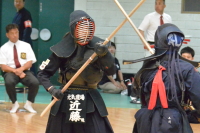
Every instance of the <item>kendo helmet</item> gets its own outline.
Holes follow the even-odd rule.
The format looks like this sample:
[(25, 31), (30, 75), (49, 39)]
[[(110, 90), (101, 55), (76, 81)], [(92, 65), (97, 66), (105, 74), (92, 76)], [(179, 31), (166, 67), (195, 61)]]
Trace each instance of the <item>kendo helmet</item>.
[(173, 24), (168, 23), (166, 24), (165, 24), (161, 26), (159, 26), (155, 34), (155, 54), (154, 54), (155, 56), (160, 55), (160, 56), (167, 52), (168, 51), (172, 48), (172, 49), (176, 49), (177, 53), (178, 51), (182, 45), (182, 43), (184, 39), (184, 35), (180, 29), (175, 25)]
[[(173, 24), (167, 23), (158, 27), (158, 28), (155, 34), (155, 53), (150, 56), (144, 58), (133, 60), (123, 60), (124, 63), (128, 64), (130, 64), (126, 62), (128, 62), (135, 63), (143, 61), (146, 61), (155, 60), (161, 57), (168, 52), (172, 48), (176, 48), (177, 52), (181, 46), (184, 39), (184, 35), (180, 29), (176, 26)], [(177, 44), (175, 45), (173, 47), (172, 42), (173, 42), (172, 40), (176, 38), (177, 36), (178, 38), (178, 46)], [(175, 44), (175, 42), (173, 43)]]
[(92, 41), (93, 35), (94, 37), (95, 28), (95, 24), (93, 19), (85, 12), (81, 10), (77, 10), (73, 12), (70, 15), (70, 22), (69, 26), (70, 26), (71, 35), (79, 45), (83, 45), (81, 46), (88, 44), (91, 39)]

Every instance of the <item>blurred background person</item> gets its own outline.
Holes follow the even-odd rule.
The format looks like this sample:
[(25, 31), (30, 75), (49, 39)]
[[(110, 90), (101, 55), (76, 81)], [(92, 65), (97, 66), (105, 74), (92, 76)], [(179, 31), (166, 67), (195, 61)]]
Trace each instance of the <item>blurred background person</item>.
[(121, 92), (123, 90), (127, 89), (127, 87), (124, 82), (123, 75), (120, 69), (120, 65), (118, 60), (115, 56), (116, 48), (116, 47), (115, 43), (111, 42), (111, 47), (110, 45), (108, 49), (110, 52), (115, 58), (116, 72), (114, 75), (107, 76), (104, 72), (104, 75), (98, 86), (99, 88), (100, 89), (101, 89), (103, 93), (110, 93), (117, 94)]
[[(17, 11), (13, 19), (12, 23), (17, 24), (19, 28), (19, 40), (29, 43), (33, 49), (31, 37), (32, 27), (32, 19), (31, 14), (25, 7), (25, 0), (14, 0), (14, 5)], [(35, 77), (37, 72), (36, 71), (34, 63), (30, 70), (34, 73)], [(16, 91), (19, 92), (23, 92), (23, 88), (16, 88)]]
[(190, 60), (194, 60), (195, 51), (190, 47), (188, 45), (186, 48), (185, 46), (182, 50), (181, 48), (181, 52), (180, 52), (182, 57), (187, 59)]
[(3, 75), (5, 82), (6, 91), (9, 97), (13, 104), (10, 113), (14, 113), (18, 110), (19, 106), (17, 99), (15, 86), (20, 82), (29, 88), (28, 94), (28, 98), (24, 106), (25, 109), (32, 113), (37, 113), (32, 107), (32, 103), (34, 103), (39, 87), (39, 82), (37, 79), (30, 70), (32, 64), (36, 62), (35, 54), (34, 53), (30, 45), (30, 44), (27, 43), (20, 40), (19, 39), (19, 33), (18, 26), (15, 24), (10, 24), (6, 26), (6, 35), (9, 40), (1, 47), (0, 52), (1, 63), (0, 63), (2, 71), (3, 71)]
[(32, 41), (30, 36), (32, 31), (32, 20), (31, 13), (24, 7), (25, 5), (25, 0), (14, 0), (14, 5), (17, 11), (13, 19), (12, 23), (14, 23), (18, 25), (19, 29), (19, 40), (25, 41), (26, 42), (30, 44), (32, 48)]
[[(145, 38), (145, 32), (146, 34), (146, 40), (150, 45), (153, 50), (154, 50), (154, 36), (156, 31), (158, 27), (159, 26), (165, 23), (172, 23), (172, 21), (171, 16), (165, 13), (164, 12), (165, 6), (166, 8), (165, 0), (155, 0), (155, 12), (150, 13), (145, 16), (143, 20), (138, 29), (139, 29), (140, 32), (143, 37)], [(144, 57), (149, 56), (152, 54), (146, 49), (148, 48), (144, 47), (145, 51), (144, 55), (146, 56)]]
[[(189, 105), (185, 106), (184, 110), (185, 109), (187, 116), (188, 119), (190, 123), (200, 123), (200, 122), (196, 120), (196, 119), (192, 114), (193, 111), (196, 110), (192, 104), (192, 103), (188, 98), (186, 103)], [(194, 49), (190, 48), (192, 47), (186, 46), (188, 47), (184, 47), (183, 50), (182, 48), (180, 53), (182, 57), (188, 59), (186, 60), (190, 60), (193, 61), (194, 59), (195, 53)], [(196, 68), (194, 69), (197, 71), (198, 71)]]

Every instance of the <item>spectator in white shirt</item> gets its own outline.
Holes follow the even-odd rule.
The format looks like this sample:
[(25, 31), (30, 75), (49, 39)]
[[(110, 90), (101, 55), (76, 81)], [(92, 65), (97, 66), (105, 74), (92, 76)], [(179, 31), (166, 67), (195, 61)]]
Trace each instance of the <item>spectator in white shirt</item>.
[(28, 91), (28, 98), (24, 106), (25, 109), (32, 113), (37, 113), (32, 107), (32, 103), (34, 103), (35, 98), (37, 94), (39, 87), (39, 82), (37, 79), (30, 70), (32, 64), (36, 62), (35, 54), (34, 53), (30, 45), (30, 44), (27, 43), (19, 40), (19, 33), (18, 26), (15, 24), (10, 24), (6, 26), (6, 35), (9, 40), (8, 42), (7, 42), (1, 47), (0, 52), (0, 57), (1, 61), (0, 62), (1, 68), (3, 72), (3, 76), (5, 81), (5, 85), (7, 93), (13, 104), (12, 108), (9, 113), (16, 113), (19, 107), (18, 101), (17, 100), (15, 86), (20, 82), (29, 88)]
[[(155, 0), (155, 12), (150, 13), (145, 16), (143, 20), (138, 29), (139, 29), (139, 30), (143, 37), (145, 37), (145, 33), (146, 35), (146, 41), (150, 44), (152, 49), (154, 50), (154, 36), (156, 31), (158, 27), (159, 26), (165, 23), (172, 23), (172, 21), (171, 16), (165, 13), (164, 12), (164, 8), (166, 7), (165, 0)], [(151, 55), (149, 51), (148, 51), (146, 47), (144, 47), (145, 51), (145, 57)], [(161, 22), (161, 18), (162, 20), (164, 22)], [(162, 19), (161, 17), (162, 15)]]

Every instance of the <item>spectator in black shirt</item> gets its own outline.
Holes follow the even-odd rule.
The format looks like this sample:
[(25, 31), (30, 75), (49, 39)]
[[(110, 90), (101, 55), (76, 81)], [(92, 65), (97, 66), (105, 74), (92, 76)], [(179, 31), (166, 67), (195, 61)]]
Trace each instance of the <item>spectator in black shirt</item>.
[[(104, 75), (98, 86), (102, 91), (102, 92), (107, 93), (111, 93), (116, 94), (121, 92), (122, 90), (127, 89), (126, 85), (124, 83), (123, 75), (120, 69), (120, 65), (118, 59), (115, 57), (116, 73), (114, 75), (110, 76), (107, 76), (105, 73)], [(116, 49), (116, 47), (115, 43), (111, 42), (111, 46), (108, 49), (113, 56), (115, 56)]]
[(12, 23), (14, 23), (18, 25), (19, 29), (19, 40), (20, 40), (24, 41), (28, 43), (32, 46), (32, 41), (30, 36), (32, 31), (32, 18), (30, 13), (25, 7), (24, 9), (25, 4), (25, 0), (14, 0), (14, 5), (17, 11), (17, 12), (14, 17)]
[[(14, 5), (17, 11), (13, 19), (12, 23), (17, 24), (19, 28), (18, 27), (19, 31), (19, 40), (29, 43), (33, 49), (32, 42), (31, 37), (30, 37), (32, 30), (32, 18), (30, 12), (24, 7), (25, 5), (25, 0), (14, 0)], [(35, 65), (34, 63), (30, 70), (34, 73), (35, 77), (36, 76), (36, 72)], [(23, 88), (17, 88), (16, 91), (19, 92), (23, 92)]]

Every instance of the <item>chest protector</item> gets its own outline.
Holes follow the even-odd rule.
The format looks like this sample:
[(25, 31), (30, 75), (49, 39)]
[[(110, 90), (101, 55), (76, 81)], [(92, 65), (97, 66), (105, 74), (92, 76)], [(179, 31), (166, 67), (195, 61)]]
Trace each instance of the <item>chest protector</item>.
[[(65, 84), (72, 78), (81, 67), (90, 57), (94, 52), (95, 51), (91, 48), (90, 48), (83, 46), (78, 45), (76, 50), (72, 56), (70, 56), (68, 62), (66, 62), (60, 73), (62, 78), (61, 79), (63, 80), (59, 80), (60, 83)], [(72, 84), (72, 86), (76, 86), (81, 87), (79, 86), (90, 88), (96, 88), (97, 84), (101, 79), (103, 75), (103, 73), (100, 69), (100, 66), (98, 66), (98, 57), (95, 57), (91, 63), (86, 67), (74, 81)]]
[[(95, 36), (93, 38), (88, 44), (83, 46), (79, 45), (74, 42), (74, 39), (68, 32), (63, 39), (55, 45), (50, 48), (52, 52), (56, 55), (61, 58), (68, 58), (67, 62), (60, 68), (60, 74), (58, 80), (61, 83), (65, 85), (74, 75), (81, 67), (90, 57), (94, 52), (94, 47), (96, 43), (97, 42), (104, 41), (104, 40)], [(101, 68), (100, 64), (98, 62), (98, 57), (95, 57), (91, 63), (87, 66), (75, 80), (71, 85), (72, 86), (82, 86), (87, 87), (96, 88), (98, 82), (101, 80), (103, 73), (100, 68)]]

